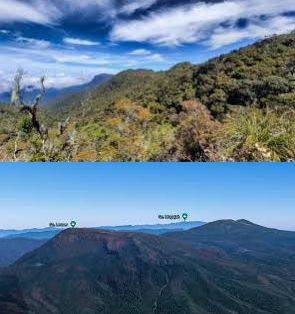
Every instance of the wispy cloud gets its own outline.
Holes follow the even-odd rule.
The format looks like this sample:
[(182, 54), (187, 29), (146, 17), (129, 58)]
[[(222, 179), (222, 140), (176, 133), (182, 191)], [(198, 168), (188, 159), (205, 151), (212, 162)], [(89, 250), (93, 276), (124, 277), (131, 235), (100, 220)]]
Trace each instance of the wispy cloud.
[(138, 10), (142, 10), (150, 8), (153, 5), (157, 2), (159, 1), (157, 0), (129, 0), (119, 9), (119, 13), (131, 14), (137, 11)]
[[(258, 21), (265, 21), (270, 27), (264, 28), (264, 32), (259, 32), (260, 36), (268, 34), (272, 31), (271, 23), (266, 22), (284, 13), (295, 10), (295, 1), (291, 0), (284, 0), (279, 2), (276, 0), (250, 0), (246, 1), (238, 0), (228, 0), (218, 3), (201, 3), (183, 6), (174, 7), (164, 11), (153, 12), (147, 16), (138, 19), (127, 21), (121, 21), (115, 24), (111, 33), (111, 38), (115, 41), (125, 41), (148, 42), (156, 45), (175, 46), (184, 44), (193, 43), (204, 40), (210, 41), (211, 36), (214, 35), (216, 29), (220, 27), (223, 23), (229, 23), (238, 29), (237, 23), (241, 19), (247, 19), (250, 26)], [(243, 38), (252, 37), (252, 32), (248, 37), (245, 32)], [(289, 18), (290, 25), (293, 25), (293, 18)], [(219, 46), (223, 45), (219, 42)]]
[(295, 17), (276, 16), (263, 21), (258, 19), (254, 21), (244, 28), (237, 28), (233, 26), (228, 28), (220, 27), (215, 30), (214, 31), (207, 43), (213, 49), (217, 49), (223, 46), (232, 44), (240, 41), (246, 39), (254, 39), (261, 38), (268, 35), (279, 34), (287, 33), (295, 29)]
[(91, 41), (83, 39), (75, 38), (68, 38), (68, 37), (63, 39), (63, 42), (67, 44), (77, 45), (88, 46), (95, 46), (100, 45), (100, 43), (96, 41)]
[(48, 41), (33, 38), (29, 38), (20, 36), (16, 38), (16, 42), (21, 43), (38, 48), (45, 48), (50, 46), (50, 42)]
[(151, 51), (144, 49), (136, 49), (129, 53), (130, 55), (139, 56), (143, 56), (150, 55), (151, 53)]
[(25, 2), (17, 0), (1, 0), (0, 5), (0, 22), (5, 23), (9, 23), (17, 21), (20, 22), (31, 22), (41, 24), (52, 24), (54, 20), (55, 20), (60, 16), (59, 11), (54, 5), (46, 5), (40, 1), (31, 1)]
[(130, 52), (129, 55), (140, 58), (143, 60), (145, 60), (147, 62), (161, 62), (165, 60), (165, 59), (161, 54), (152, 52), (152, 51), (145, 49), (137, 49)]
[(0, 5), (0, 22), (5, 22), (9, 23), (17, 21), (22, 22), (31, 22), (41, 24), (50, 24), (58, 22), (63, 18), (75, 13), (79, 14), (75, 17), (96, 16), (97, 20), (115, 19), (120, 14), (130, 15), (139, 10), (144, 10), (149, 8), (159, 0), (126, 0), (122, 1), (116, 0), (85, 0), (81, 1), (65, 0), (50, 0), (46, 1), (42, 0), (1, 0)]

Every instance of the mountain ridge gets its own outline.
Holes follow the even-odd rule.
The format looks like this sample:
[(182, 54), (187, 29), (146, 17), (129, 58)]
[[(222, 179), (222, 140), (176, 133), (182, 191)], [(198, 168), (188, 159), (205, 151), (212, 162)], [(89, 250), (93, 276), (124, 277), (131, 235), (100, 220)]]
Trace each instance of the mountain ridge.
[(116, 232), (93, 229), (74, 228), (65, 230), (36, 250), (25, 255), (7, 270), (0, 272), (0, 309), (13, 314), (26, 313), (38, 314), (69, 313), (90, 314), (99, 312), (103, 314), (151, 314), (230, 314), (234, 313), (245, 314), (295, 314), (295, 298), (294, 293), (295, 283), (283, 278), (279, 279), (265, 271), (239, 261), (219, 249), (208, 246), (196, 247), (188, 243), (179, 243), (162, 236), (151, 235), (133, 232)]
[[(190, 221), (186, 222), (181, 222), (166, 224), (154, 224), (132, 225), (110, 226), (105, 226), (93, 227), (97, 229), (102, 229), (118, 231), (140, 231), (148, 233), (163, 233), (167, 230), (178, 229), (177, 231), (184, 230), (200, 225), (205, 224), (205, 222), (197, 221)], [(0, 229), (0, 237), (11, 238), (21, 237), (36, 238), (50, 238), (53, 234), (53, 236), (65, 229), (61, 228), (48, 227), (46, 228), (37, 228), (20, 230), (8, 229), (9, 230)]]

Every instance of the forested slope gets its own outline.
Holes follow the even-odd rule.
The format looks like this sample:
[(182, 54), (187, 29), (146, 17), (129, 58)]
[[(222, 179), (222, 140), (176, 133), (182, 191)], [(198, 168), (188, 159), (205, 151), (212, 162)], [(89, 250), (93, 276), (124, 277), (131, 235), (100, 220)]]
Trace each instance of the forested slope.
[[(67, 98), (48, 109), (50, 111), (40, 113), (40, 120), (49, 127), (49, 139), (52, 143), (50, 151), (42, 146), (37, 139), (32, 146), (33, 130), (28, 127), (29, 121), (17, 122), (21, 131), (25, 125), (25, 133), (21, 142), (21, 150), (14, 157), (21, 160), (118, 161), (293, 161), (295, 157), (295, 116), (294, 112), (295, 80), (295, 33), (268, 38), (250, 46), (219, 57), (200, 65), (185, 63), (178, 64), (166, 72), (157, 72), (145, 70), (130, 70), (119, 73), (106, 83), (94, 89), (85, 97), (73, 97)], [(5, 129), (6, 136), (2, 142), (3, 158), (9, 158), (9, 149), (14, 146), (17, 132), (15, 128), (16, 123), (10, 122), (10, 130)], [(57, 124), (68, 120), (63, 134), (58, 135)], [(8, 123), (0, 121), (1, 126)]]

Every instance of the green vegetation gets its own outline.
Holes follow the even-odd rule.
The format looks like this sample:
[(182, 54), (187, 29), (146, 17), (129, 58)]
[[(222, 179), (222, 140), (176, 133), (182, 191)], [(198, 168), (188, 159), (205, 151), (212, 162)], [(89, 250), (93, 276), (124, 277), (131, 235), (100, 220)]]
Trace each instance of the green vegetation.
[(85, 94), (68, 97), (47, 109), (38, 110), (37, 115), (41, 126), (45, 125), (48, 130), (48, 137), (40, 136), (32, 124), (27, 113), (19, 113), (17, 108), (1, 106), (0, 127), (0, 160), (42, 161), (295, 161), (294, 131), (295, 125), (295, 33), (265, 39), (256, 44), (216, 58), (197, 66), (187, 63), (178, 64), (166, 72), (157, 72), (146, 70), (132, 70), (121, 72), (109, 81)]
[(272, 111), (268, 109), (264, 110), (253, 109), (243, 110), (239, 113), (229, 116), (226, 120), (224, 125), (225, 135), (224, 145), (228, 148), (231, 156), (238, 161), (253, 161), (257, 160), (264, 161), (294, 161), (295, 151), (295, 110), (280, 112)]

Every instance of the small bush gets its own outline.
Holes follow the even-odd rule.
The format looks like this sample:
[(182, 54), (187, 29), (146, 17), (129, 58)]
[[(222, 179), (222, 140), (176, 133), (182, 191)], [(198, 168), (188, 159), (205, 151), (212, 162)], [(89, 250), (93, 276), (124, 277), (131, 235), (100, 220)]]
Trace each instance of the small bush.
[(226, 119), (223, 128), (222, 141), (226, 148), (228, 155), (236, 161), (295, 161), (295, 111), (291, 110), (284, 112), (273, 111), (269, 109), (261, 110), (253, 108), (246, 108), (230, 116)]
[(23, 132), (27, 134), (30, 134), (32, 132), (33, 128), (33, 124), (29, 116), (27, 115), (22, 115), (20, 119), (18, 120), (17, 125), (17, 131), (19, 131)]

